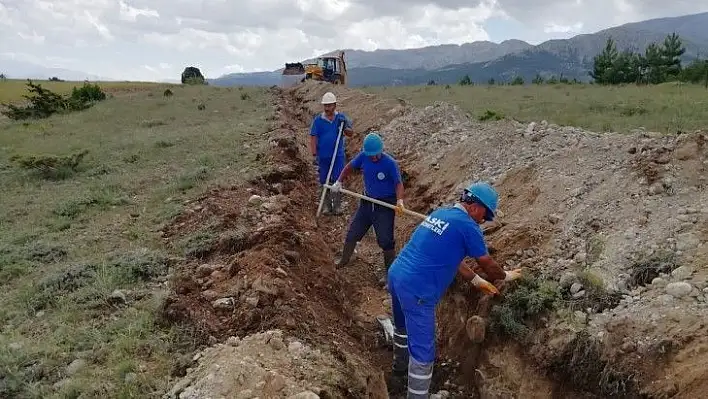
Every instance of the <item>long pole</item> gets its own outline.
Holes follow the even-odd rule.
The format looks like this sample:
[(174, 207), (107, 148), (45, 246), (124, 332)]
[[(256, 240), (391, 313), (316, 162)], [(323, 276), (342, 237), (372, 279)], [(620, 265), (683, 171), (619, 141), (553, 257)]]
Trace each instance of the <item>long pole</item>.
[[(341, 188), (338, 190), (345, 194), (361, 199), (383, 206), (395, 210), (396, 207), (386, 202), (375, 199), (343, 188)], [(417, 217), (421, 219), (426, 219), (427, 216), (408, 209), (404, 209), (404, 213), (408, 214), (408, 215)], [(331, 189), (332, 185), (326, 185), (326, 189), (327, 188)]]
[(338, 134), (331, 160), (328, 173), (324, 184), (316, 216), (319, 217), (323, 206), (326, 195), (327, 188), (331, 187), (329, 183), (338, 148), (344, 125), (344, 121), (342, 121), (339, 126)]

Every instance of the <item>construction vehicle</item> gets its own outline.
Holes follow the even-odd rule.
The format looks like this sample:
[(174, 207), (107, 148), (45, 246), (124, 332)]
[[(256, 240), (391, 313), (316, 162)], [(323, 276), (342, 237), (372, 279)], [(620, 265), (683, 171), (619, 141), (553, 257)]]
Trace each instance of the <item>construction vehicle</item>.
[(315, 63), (310, 63), (306, 64), (300, 63), (286, 63), (286, 66), (282, 73), (282, 86), (288, 87), (307, 80), (325, 81), (334, 84), (346, 85), (348, 81), (346, 65), (344, 59), (344, 51), (340, 51), (337, 56), (326, 56), (318, 57)]

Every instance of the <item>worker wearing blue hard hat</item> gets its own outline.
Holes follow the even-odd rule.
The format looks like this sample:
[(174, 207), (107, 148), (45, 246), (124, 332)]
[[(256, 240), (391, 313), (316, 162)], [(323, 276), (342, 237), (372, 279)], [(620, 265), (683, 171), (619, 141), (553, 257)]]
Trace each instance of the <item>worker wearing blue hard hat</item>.
[(384, 144), (379, 134), (371, 132), (364, 138), (362, 151), (345, 166), (337, 181), (332, 187), (332, 191), (337, 193), (353, 169), (362, 170), (365, 196), (395, 205), (395, 211), (387, 207), (362, 199), (356, 212), (351, 222), (345, 239), (343, 252), (337, 266), (345, 266), (349, 261), (358, 241), (362, 239), (372, 225), (376, 234), (378, 246), (383, 250), (384, 266), (386, 270), (380, 282), (385, 285), (387, 271), (395, 257), (394, 221), (396, 213), (401, 214), (404, 209), (403, 199), (404, 191), (400, 170), (395, 159), (390, 155), (384, 152)]
[[(318, 166), (318, 173), (320, 190), (324, 189), (324, 184), (331, 184), (340, 174), (345, 164), (345, 137), (341, 137), (338, 147), (336, 144), (338, 139), (340, 126), (342, 125), (342, 136), (351, 137), (353, 133), (352, 122), (345, 114), (336, 110), (337, 98), (332, 92), (326, 92), (320, 101), (324, 109), (322, 113), (318, 113), (313, 119), (310, 130), (310, 143), (309, 148), (314, 159), (314, 163)], [(330, 193), (329, 189), (325, 195), (325, 204), (324, 214), (341, 214), (341, 193)], [(332, 170), (329, 181), (326, 181), (332, 161)]]
[(473, 258), (491, 281), (517, 279), (521, 274), (521, 269), (506, 272), (489, 255), (480, 224), (495, 219), (499, 193), (488, 183), (476, 182), (466, 188), (455, 205), (436, 209), (418, 226), (391, 266), (388, 275), (388, 289), (392, 299), (392, 306), (394, 330), (394, 345), (393, 376), (403, 378), (408, 373), (408, 398), (427, 398), (432, 376), (435, 357), (435, 307), (458, 273), (483, 292), (495, 295), (499, 292), (494, 285), (481, 277), (462, 262), (467, 257)]

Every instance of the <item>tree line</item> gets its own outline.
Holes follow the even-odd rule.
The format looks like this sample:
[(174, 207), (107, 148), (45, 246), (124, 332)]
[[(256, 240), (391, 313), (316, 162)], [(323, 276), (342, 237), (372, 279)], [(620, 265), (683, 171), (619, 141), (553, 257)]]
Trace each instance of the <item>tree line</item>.
[(708, 60), (696, 59), (684, 67), (680, 61), (686, 50), (680, 38), (675, 32), (666, 37), (662, 44), (652, 43), (641, 53), (630, 50), (618, 51), (615, 42), (612, 37), (608, 38), (604, 49), (593, 58), (593, 70), (589, 73), (596, 84), (613, 85), (630, 83), (643, 84), (658, 84), (673, 81), (679, 81), (695, 83), (704, 83), (708, 88)]

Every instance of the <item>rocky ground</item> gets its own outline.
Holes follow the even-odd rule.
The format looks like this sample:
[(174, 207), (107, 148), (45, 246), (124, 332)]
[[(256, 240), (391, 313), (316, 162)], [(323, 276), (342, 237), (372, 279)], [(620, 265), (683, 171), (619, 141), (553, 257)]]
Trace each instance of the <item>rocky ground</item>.
[[(377, 128), (384, 137), (387, 151), (399, 159), (406, 181), (406, 204), (420, 213), (453, 200), (461, 187), (476, 179), (491, 180), (501, 193), (502, 224), (488, 231), (488, 242), (498, 260), (510, 267), (524, 266), (529, 275), (556, 283), (562, 306), (535, 324), (530, 341), (521, 344), (489, 335), (482, 343), (470, 341), (464, 325), (473, 314), (486, 312), (478, 294), (457, 283), (439, 309), (439, 360), (433, 389), (443, 397), (670, 397), (693, 398), (708, 394), (708, 379), (703, 371), (708, 359), (707, 324), (708, 308), (708, 149), (705, 131), (667, 137), (638, 130), (632, 134), (597, 133), (540, 122), (527, 124), (506, 120), (479, 123), (449, 104), (436, 103), (422, 109), (354, 90), (336, 88), (340, 108), (352, 117), (359, 136), (347, 142), (350, 156), (359, 150), (364, 131)], [(176, 242), (192, 241), (195, 250), (174, 278), (174, 292), (164, 311), (169, 320), (197, 325), (207, 338), (226, 343), (207, 350), (172, 394), (184, 397), (386, 397), (383, 373), (390, 366), (390, 351), (380, 347), (375, 316), (390, 311), (386, 294), (376, 283), (381, 272), (381, 255), (371, 235), (361, 243), (355, 263), (340, 271), (332, 266), (346, 229), (347, 218), (314, 218), (317, 204), (314, 172), (305, 148), (310, 117), (320, 110), (319, 97), (333, 86), (309, 82), (287, 92), (274, 91), (276, 116), (271, 150), (263, 156), (265, 172), (248, 187), (220, 188), (200, 199), (165, 232), (166, 239)], [(397, 220), (397, 247), (403, 246), (417, 220)], [(361, 184), (353, 179), (348, 188), (360, 192)], [(349, 212), (357, 205), (349, 200)]]

